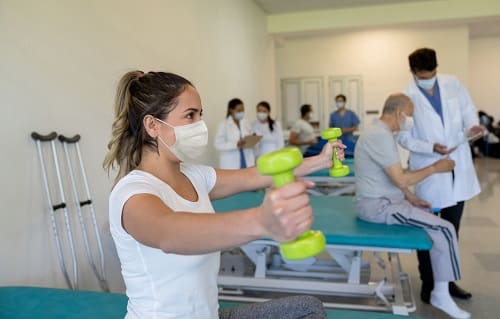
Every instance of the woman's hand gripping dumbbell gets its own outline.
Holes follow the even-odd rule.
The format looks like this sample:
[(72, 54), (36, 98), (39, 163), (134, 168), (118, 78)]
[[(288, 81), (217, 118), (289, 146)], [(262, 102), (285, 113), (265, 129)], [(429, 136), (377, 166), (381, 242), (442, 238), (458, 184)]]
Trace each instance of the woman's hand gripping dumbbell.
[[(334, 147), (332, 157), (333, 161), (333, 165), (330, 171), (330, 176), (335, 177), (342, 177), (348, 175), (350, 171), (348, 165), (343, 165), (336, 153), (336, 149)], [(327, 140), (329, 142), (334, 142), (338, 141), (338, 139), (342, 134), (342, 130), (339, 128), (330, 128), (323, 131), (321, 135), (323, 139)]]
[(306, 192), (307, 188), (312, 187), (312, 182), (302, 181), (295, 182), (294, 169), (302, 163), (302, 155), (297, 148), (289, 147), (261, 156), (256, 163), (261, 174), (272, 176), (275, 189), (270, 190), (267, 194), (262, 205), (262, 217), (270, 235), (274, 239), (281, 242), (280, 249), (282, 256), (287, 259), (305, 259), (316, 255), (323, 251), (326, 244), (326, 240), (322, 232), (310, 230), (313, 220), (313, 213), (309, 201), (309, 197)]

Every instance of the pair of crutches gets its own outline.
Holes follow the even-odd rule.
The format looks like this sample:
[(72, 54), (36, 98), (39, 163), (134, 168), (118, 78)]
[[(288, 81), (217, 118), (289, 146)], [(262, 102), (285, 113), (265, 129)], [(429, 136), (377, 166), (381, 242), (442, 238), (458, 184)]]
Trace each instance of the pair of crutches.
[[(78, 218), (88, 260), (102, 290), (107, 292), (109, 289), (105, 275), (104, 258), (101, 240), (96, 220), (95, 213), (92, 201), (85, 171), (79, 145), (80, 135), (69, 138), (54, 132), (47, 135), (43, 135), (33, 132), (31, 136), (35, 142), (39, 159), (43, 184), (47, 199), (50, 218), (58, 256), (59, 264), (64, 276), (66, 282), (69, 288), (74, 290), (78, 290), (78, 265), (73, 236), (70, 217), (68, 210), (68, 204), (65, 198), (62, 176), (57, 153), (55, 140), (57, 139), (61, 142), (64, 152), (67, 170), (71, 186), (76, 214)], [(57, 184), (59, 195), (60, 203), (53, 203), (49, 182), (46, 163), (42, 147), (42, 143), (49, 143), (51, 149)], [(72, 263), (72, 276), (68, 271), (66, 260), (64, 253), (62, 238), (64, 230), (61, 232), (58, 225), (58, 221), (63, 221), (65, 230), (68, 248)], [(76, 156), (79, 168), (80, 181), (83, 183), (85, 194), (80, 197), (75, 176), (72, 160)], [(89, 240), (89, 231), (87, 226), (86, 219), (90, 220), (95, 238), (95, 244), (98, 248), (97, 259), (92, 253), (91, 244)], [(70, 149), (73, 149), (73, 156), (70, 156)], [(88, 217), (84, 219), (84, 212)]]

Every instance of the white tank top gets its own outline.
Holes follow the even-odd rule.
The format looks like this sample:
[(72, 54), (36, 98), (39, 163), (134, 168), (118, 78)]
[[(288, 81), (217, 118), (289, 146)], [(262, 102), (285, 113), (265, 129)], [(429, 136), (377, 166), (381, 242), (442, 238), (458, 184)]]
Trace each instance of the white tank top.
[(129, 299), (127, 309), (126, 319), (178, 318), (203, 319), (213, 319), (218, 318), (218, 299), (217, 276), (219, 270), (220, 252), (201, 255), (187, 255), (167, 254), (159, 249), (146, 246), (138, 242), (123, 229), (121, 221), (123, 207), (126, 201), (134, 195), (146, 193), (157, 196), (169, 207), (174, 211), (207, 212), (214, 212), (208, 194), (215, 185), (216, 177), (215, 170), (211, 167), (196, 165), (181, 165), (181, 171), (190, 179), (198, 194), (198, 202), (191, 202), (179, 196), (170, 186), (151, 174), (137, 170), (131, 172), (120, 180), (111, 193), (109, 200), (110, 230), (120, 259), (122, 273), (126, 286), (126, 293)]

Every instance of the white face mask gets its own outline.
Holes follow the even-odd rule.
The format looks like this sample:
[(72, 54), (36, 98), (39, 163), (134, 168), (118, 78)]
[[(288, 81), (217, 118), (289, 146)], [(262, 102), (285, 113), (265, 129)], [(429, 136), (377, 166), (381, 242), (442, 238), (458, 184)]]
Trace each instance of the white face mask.
[(234, 118), (235, 119), (239, 121), (243, 119), (245, 114), (245, 112), (235, 112), (233, 116)]
[(408, 116), (402, 112), (404, 120), (403, 123), (399, 123), (400, 129), (402, 131), (408, 131), (412, 129), (414, 125), (414, 121), (413, 117)]
[(336, 105), (338, 109), (340, 109), (344, 108), (345, 104), (345, 102), (336, 102)]
[(204, 121), (202, 120), (186, 125), (174, 126), (157, 118), (155, 119), (160, 122), (173, 128), (176, 141), (171, 147), (167, 145), (159, 135), (158, 138), (164, 146), (165, 146), (182, 162), (187, 162), (198, 159), (204, 151), (208, 143), (208, 130)]
[(436, 78), (435, 76), (429, 79), (417, 79), (417, 85), (423, 89), (425, 90), (429, 90), (433, 88), (435, 84), (436, 80)]
[(264, 120), (268, 119), (268, 113), (264, 112), (257, 112), (257, 116), (258, 120), (262, 121), (266, 121)]

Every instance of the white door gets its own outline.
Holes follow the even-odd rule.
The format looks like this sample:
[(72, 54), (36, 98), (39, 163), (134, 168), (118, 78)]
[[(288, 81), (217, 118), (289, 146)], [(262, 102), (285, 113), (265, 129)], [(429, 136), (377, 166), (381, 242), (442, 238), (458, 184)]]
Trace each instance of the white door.
[(310, 104), (313, 109), (313, 114), (310, 121), (314, 124), (316, 123), (320, 126), (323, 126), (324, 119), (323, 86), (323, 79), (320, 77), (306, 77), (302, 78), (281, 79), (281, 94), (282, 98), (281, 103), (281, 115), (283, 126), (285, 130), (290, 128), (296, 120), (300, 118), (300, 107), (304, 104)]

